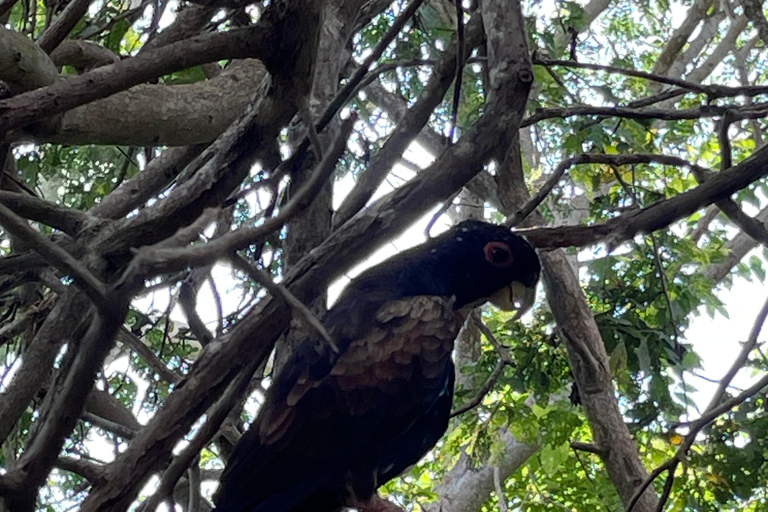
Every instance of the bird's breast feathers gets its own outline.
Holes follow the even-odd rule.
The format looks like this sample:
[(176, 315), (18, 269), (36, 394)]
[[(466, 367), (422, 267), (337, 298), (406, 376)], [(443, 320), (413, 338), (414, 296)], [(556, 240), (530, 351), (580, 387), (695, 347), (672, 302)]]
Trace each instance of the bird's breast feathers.
[(433, 399), (443, 382), (447, 364), (450, 360), (454, 341), (464, 320), (461, 314), (453, 310), (451, 301), (439, 296), (418, 296), (404, 299), (388, 301), (377, 310), (367, 333), (350, 341), (327, 375), (319, 379), (311, 378), (309, 368), (299, 376), (285, 400), (286, 409), (276, 408), (274, 416), (261, 423), (262, 439), (269, 439), (271, 433), (280, 428), (287, 410), (297, 406), (311, 390), (327, 386), (334, 390), (336, 406), (341, 413), (353, 416), (364, 414), (377, 407), (387, 396), (407, 394), (414, 408)]

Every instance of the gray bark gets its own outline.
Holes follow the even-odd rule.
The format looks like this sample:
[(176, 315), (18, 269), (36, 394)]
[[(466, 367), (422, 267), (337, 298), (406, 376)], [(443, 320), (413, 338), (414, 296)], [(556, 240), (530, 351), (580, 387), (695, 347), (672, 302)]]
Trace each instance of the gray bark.
[(190, 84), (170, 85), (140, 85), (109, 97), (74, 109), (64, 114), (53, 132), (35, 134), (34, 141), (65, 144), (108, 144), (142, 146), (180, 146), (207, 143), (213, 140), (227, 128), (243, 111), (255, 91), (267, 73), (262, 63), (254, 58), (234, 62), (212, 79)]
[(0, 80), (6, 83), (14, 95), (52, 84), (57, 79), (57, 71), (50, 59), (33, 41), (23, 35), (0, 26)]
[[(503, 430), (498, 434), (503, 445), (498, 465), (484, 465), (480, 467), (476, 467), (471, 459), (466, 453), (462, 453), (458, 461), (435, 489), (439, 497), (437, 501), (422, 506), (428, 512), (473, 512), (479, 510), (494, 490), (494, 472), (498, 470), (499, 480), (503, 481), (516, 471), (538, 450), (538, 446), (518, 442), (510, 432)], [(505, 500), (505, 496), (499, 496), (499, 500)]]

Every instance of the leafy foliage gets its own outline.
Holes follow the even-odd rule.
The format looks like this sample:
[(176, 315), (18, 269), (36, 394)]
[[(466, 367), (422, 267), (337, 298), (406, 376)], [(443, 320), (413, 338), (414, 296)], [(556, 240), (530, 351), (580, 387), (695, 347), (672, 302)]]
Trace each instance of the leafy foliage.
[[(543, 300), (532, 317), (522, 324), (493, 309), (483, 310), (482, 319), (513, 364), (487, 338), (475, 344), (476, 354), (459, 371), (466, 386), (456, 389), (456, 405), (471, 401), (500, 365), (504, 366), (478, 406), (452, 420), (449, 433), (425, 460), (383, 489), (391, 499), (412, 510), (441, 498), (435, 489), (456, 463), (465, 460), (475, 469), (504, 465), (511, 435), (519, 443), (536, 446), (535, 453), (490, 496), (480, 509), (616, 511), (624, 507), (598, 455), (578, 448), (592, 441), (591, 425), (578, 399), (563, 335)], [(701, 211), (661, 232), (638, 236), (609, 253), (603, 248), (572, 255), (607, 351), (620, 407), (646, 467), (654, 469), (675, 455), (685, 433), (679, 422), (695, 411), (693, 377), (702, 370), (702, 360), (684, 334), (699, 311), (725, 318), (729, 314), (706, 270), (728, 257), (737, 230), (727, 219)], [(652, 153), (674, 155), (703, 166), (719, 170), (724, 149), (716, 121), (706, 116), (683, 119), (573, 115), (567, 110), (582, 106), (627, 107), (644, 100), (653, 108), (675, 111), (722, 105), (737, 107), (753, 103), (743, 95), (731, 102), (689, 91), (664, 103), (648, 101), (666, 88), (642, 77), (556, 65), (536, 65), (528, 115), (547, 109), (562, 109), (524, 132), (524, 166), (531, 189), (538, 190), (562, 160), (584, 152), (610, 155)], [(677, 29), (682, 6), (663, 0), (623, 0), (612, 2), (598, 18), (582, 2), (533, 0), (524, 4), (529, 41), (538, 59), (569, 59), (572, 40), (579, 61), (653, 73), (664, 67), (661, 59)], [(768, 507), (768, 401), (763, 390), (702, 430), (682, 469), (678, 468), (668, 509), (679, 511), (764, 510)], [(99, 387), (142, 422), (151, 417), (178, 385), (159, 376), (157, 364), (185, 377), (202, 351), (200, 332), (183, 323), (191, 314), (175, 309), (180, 288), (176, 282), (191, 279), (192, 271), (157, 282), (148, 297), (133, 302), (124, 327), (155, 355), (151, 360), (120, 342), (99, 376)], [(595, 165), (571, 167), (538, 210), (553, 224), (595, 224), (693, 190), (699, 184), (689, 168), (655, 164)], [(13, 149), (18, 185), (62, 206), (87, 211), (141, 170), (159, 149), (113, 146), (46, 144), (23, 144)], [(456, 13), (453, 3), (427, 2), (380, 59), (378, 84), (403, 106), (413, 106), (455, 32)], [(94, 4), (73, 29), (71, 36), (95, 42), (125, 59), (157, 35), (162, 1), (145, 14), (147, 4), (109, 0)], [(55, 278), (28, 293), (25, 275), (16, 282), (0, 284), (0, 359), (4, 364), (0, 390), (6, 390), (42, 320), (39, 296), (53, 297), (66, 278)], [(725, 57), (716, 53), (729, 28), (717, 22), (706, 44), (686, 43), (701, 50), (686, 61), (676, 54), (689, 80), (701, 63), (714, 58), (706, 84), (766, 83), (768, 55), (749, 31), (741, 34)], [(350, 103), (361, 119), (336, 173), (337, 183), (360, 178), (392, 132), (398, 117), (361, 91)], [(220, 336), (240, 320), (267, 291), (241, 273), (216, 267), (222, 277), (197, 309), (216, 310), (206, 327)], [(259, 224), (287, 202), (286, 179), (272, 180), (266, 169), (254, 169), (242, 185), (227, 229)], [(125, 438), (83, 417), (59, 455), (102, 465), (126, 448)], [(464, 68), (455, 128), (464, 133), (486, 112), (486, 56), (477, 51)], [(50, 476), (38, 509), (66, 510), (81, 503), (90, 484), (84, 475), (58, 468)], [(5, 26), (37, 38), (65, 5), (33, 0), (16, 3)], [(0, 451), (0, 467), (11, 469), (37, 426), (44, 389), (23, 413)], [(730, 125), (728, 150), (736, 164), (763, 146), (764, 119), (744, 119)], [(353, 36), (351, 56), (358, 63), (382, 38), (406, 3), (397, 1)], [(278, 279), (285, 275), (284, 229), (243, 252)], [(431, 115), (427, 130), (447, 145), (453, 114), (453, 88)], [(207, 23), (210, 31), (237, 26), (239, 18), (258, 18), (260, 5), (248, 9), (223, 7)], [(764, 207), (768, 186), (763, 180), (739, 191), (731, 198), (749, 213)], [(750, 255), (735, 266), (735, 279), (766, 280), (765, 257)], [(200, 467), (217, 470), (229, 445), (222, 435), (201, 452)], [(252, 419), (265, 389), (254, 382), (251, 397), (233, 413), (238, 428)], [(158, 78), (165, 85), (195, 84), (207, 78), (203, 67), (195, 67)], [(754, 351), (745, 368), (763, 376), (768, 369), (764, 352)], [(412, 176), (398, 166), (387, 179), (395, 187)], [(406, 156), (416, 168), (430, 157), (416, 148)], [(15, 242), (3, 232), (2, 254), (12, 254)], [(61, 351), (53, 367), (55, 374), (71, 363)], [(502, 218), (489, 200), (485, 215)], [(463, 215), (462, 204), (448, 209), (449, 215)], [(287, 147), (290, 136), (286, 129), (281, 140)], [(653, 484), (660, 493), (665, 482), (658, 480)], [(723, 13), (711, 11), (707, 21)], [(579, 35), (570, 40), (569, 27)]]

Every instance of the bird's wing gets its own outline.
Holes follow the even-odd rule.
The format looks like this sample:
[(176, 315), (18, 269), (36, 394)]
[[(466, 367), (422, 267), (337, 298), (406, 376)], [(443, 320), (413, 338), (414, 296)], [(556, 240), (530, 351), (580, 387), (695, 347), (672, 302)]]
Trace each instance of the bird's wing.
[(447, 430), (453, 402), (453, 396), (455, 380), (455, 369), (452, 363), (447, 366), (443, 387), (435, 400), (425, 412), (417, 417), (414, 421), (401, 435), (387, 443), (382, 447), (377, 478), (378, 485), (382, 485), (388, 481), (405, 473), (434, 447)]
[[(371, 312), (367, 318), (350, 318), (344, 304), (331, 311), (325, 320), (326, 326), (342, 348), (341, 353), (330, 360), (308, 342), (295, 353), (269, 390), (267, 399), (258, 416), (233, 453), (223, 477), (217, 504), (220, 512), (282, 512), (294, 509), (312, 494), (344, 482), (346, 472), (360, 473), (361, 481), (351, 483), (357, 496), (375, 490), (382, 447), (394, 442), (417, 423), (420, 416), (431, 409), (445, 388), (447, 371), (452, 371), (450, 356), (461, 321), (452, 310), (450, 302), (440, 297), (413, 297), (380, 303), (374, 308), (361, 308), (358, 302), (353, 310)], [(424, 450), (415, 445), (408, 450), (417, 452), (415, 462)], [(409, 460), (414, 457), (404, 453), (396, 461)]]

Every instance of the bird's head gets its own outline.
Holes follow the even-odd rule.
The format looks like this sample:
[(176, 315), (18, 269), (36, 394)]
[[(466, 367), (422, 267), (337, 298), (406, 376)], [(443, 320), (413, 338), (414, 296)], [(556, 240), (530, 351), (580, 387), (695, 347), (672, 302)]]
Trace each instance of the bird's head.
[(541, 267), (537, 254), (529, 242), (505, 227), (477, 220), (467, 220), (424, 244), (404, 252), (362, 274), (351, 287), (359, 290), (386, 289), (399, 296), (432, 295), (455, 297), (455, 309), (476, 306), (489, 301), (501, 309), (517, 311), (517, 318), (532, 307)]
[(452, 293), (456, 298), (455, 308), (472, 307), (489, 301), (502, 310), (517, 310), (516, 319), (532, 307), (541, 269), (540, 261), (532, 245), (524, 238), (511, 232), (508, 228), (476, 220), (469, 220), (461, 223), (451, 230), (435, 240), (430, 253), (441, 260), (436, 266), (446, 268)]

